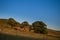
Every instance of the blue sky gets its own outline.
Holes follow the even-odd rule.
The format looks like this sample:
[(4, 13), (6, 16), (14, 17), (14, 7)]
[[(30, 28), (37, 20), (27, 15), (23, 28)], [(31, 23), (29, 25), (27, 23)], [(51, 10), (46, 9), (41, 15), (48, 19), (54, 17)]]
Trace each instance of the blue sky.
[(59, 23), (60, 19), (60, 0), (0, 0), (0, 18), (11, 18), (11, 17), (15, 19), (15, 20), (19, 22), (28, 21), (30, 24), (34, 22), (35, 21), (42, 21), (46, 23), (48, 28), (50, 29), (59, 30), (60, 30), (60, 21)]

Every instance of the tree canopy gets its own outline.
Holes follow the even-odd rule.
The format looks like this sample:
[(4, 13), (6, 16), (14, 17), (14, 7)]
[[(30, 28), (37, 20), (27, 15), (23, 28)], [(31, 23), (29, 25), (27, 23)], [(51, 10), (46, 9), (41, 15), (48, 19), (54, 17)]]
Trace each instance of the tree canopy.
[(34, 31), (38, 33), (46, 33), (46, 28), (47, 30), (46, 26), (47, 26), (44, 22), (40, 21), (36, 21), (32, 23), (33, 28), (34, 26)]
[(26, 21), (25, 21), (21, 23), (21, 27), (24, 27), (29, 26), (29, 23)]
[(20, 26), (20, 23), (15, 21), (13, 18), (9, 18), (8, 20), (8, 24), (12, 26)]

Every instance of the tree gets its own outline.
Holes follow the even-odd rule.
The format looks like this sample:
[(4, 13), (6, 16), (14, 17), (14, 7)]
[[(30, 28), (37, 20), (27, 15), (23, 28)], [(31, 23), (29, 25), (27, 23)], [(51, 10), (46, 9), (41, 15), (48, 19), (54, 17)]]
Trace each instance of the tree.
[(8, 20), (8, 24), (12, 26), (15, 26), (16, 22), (13, 18), (9, 18)]
[(47, 29), (46, 31), (47, 27), (46, 29), (47, 26), (44, 22), (40, 21), (34, 21), (36, 22), (32, 23), (33, 29), (34, 27), (34, 32), (39, 33), (47, 33)]
[(15, 25), (15, 27), (20, 27), (22, 25), (18, 22), (16, 22)]
[(25, 27), (29, 26), (29, 23), (26, 21), (25, 21), (21, 23), (21, 27)]

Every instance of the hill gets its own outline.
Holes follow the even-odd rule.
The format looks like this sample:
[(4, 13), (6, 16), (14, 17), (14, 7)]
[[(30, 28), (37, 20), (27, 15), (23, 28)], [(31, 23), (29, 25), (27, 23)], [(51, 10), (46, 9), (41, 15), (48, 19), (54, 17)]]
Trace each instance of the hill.
[[(36, 39), (40, 40), (44, 39), (45, 40), (59, 40), (60, 38), (60, 31), (59, 31), (48, 29), (48, 34), (43, 34), (35, 33), (32, 31), (28, 32), (30, 31), (26, 32), (28, 31), (22, 31), (16, 30), (13, 28), (9, 27), (10, 25), (7, 24), (8, 20), (9, 19), (0, 19), (0, 38), (4, 39), (2, 38), (4, 38), (8, 40), (12, 38), (15, 40), (14, 38), (19, 39), (21, 39), (22, 36), (23, 39), (21, 40), (24, 40), (25, 37), (27, 40), (31, 39), (36, 40), (34, 39), (38, 40)], [(6, 27), (7, 25), (8, 27)], [(10, 35), (11, 35), (11, 36), (10, 37)]]

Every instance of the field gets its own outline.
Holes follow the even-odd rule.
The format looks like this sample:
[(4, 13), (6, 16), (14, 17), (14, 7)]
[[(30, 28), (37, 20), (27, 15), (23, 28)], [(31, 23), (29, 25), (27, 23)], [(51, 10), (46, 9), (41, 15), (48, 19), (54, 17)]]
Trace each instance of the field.
[(30, 32), (20, 32), (20, 31), (9, 28), (3, 28), (2, 32), (1, 30), (0, 33), (0, 40), (60, 40), (60, 31), (57, 31), (48, 29), (48, 34), (41, 34)]

